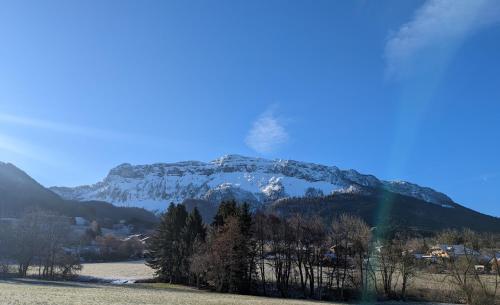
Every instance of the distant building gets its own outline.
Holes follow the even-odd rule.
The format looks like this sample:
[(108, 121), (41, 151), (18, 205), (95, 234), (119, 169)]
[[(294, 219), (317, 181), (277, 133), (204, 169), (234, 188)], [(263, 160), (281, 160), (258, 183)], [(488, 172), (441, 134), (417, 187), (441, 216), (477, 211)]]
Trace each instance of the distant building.
[(437, 261), (437, 256), (429, 255), (422, 255), (422, 257), (421, 258), (426, 261), (428, 261), (432, 263), (436, 263)]
[(496, 271), (499, 266), (500, 268), (500, 253), (496, 253), (494, 257), (490, 259), (489, 264), (491, 267), (491, 269)]
[(468, 248), (463, 245), (454, 245), (440, 244), (442, 245), (437, 245), (433, 247), (429, 250), (429, 255), (440, 258), (446, 258), (462, 256), (468, 255), (469, 256), (479, 256), (480, 254), (478, 251)]
[(75, 224), (75, 225), (80, 226), (87, 226), (89, 225), (89, 221), (82, 217), (76, 217), (74, 218)]
[(485, 272), (485, 266), (483, 265), (475, 265), (474, 267), (476, 272), (483, 273)]

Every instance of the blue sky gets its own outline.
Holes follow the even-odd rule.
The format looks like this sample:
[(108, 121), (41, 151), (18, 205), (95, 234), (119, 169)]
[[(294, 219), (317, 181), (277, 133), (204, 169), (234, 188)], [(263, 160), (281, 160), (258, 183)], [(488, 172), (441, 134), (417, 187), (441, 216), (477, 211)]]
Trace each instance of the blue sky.
[(61, 185), (70, 186), (95, 182), (105, 176), (110, 168), (124, 162), (135, 164), (189, 160), (208, 161), (228, 153), (275, 158), (288, 158), (350, 168), (386, 179), (402, 179), (429, 186), (446, 193), (459, 203), (483, 212), (500, 216), (500, 4), (492, 0), (362, 1), (231, 1), (2, 1), (0, 18), (0, 160), (14, 163), (46, 186)]

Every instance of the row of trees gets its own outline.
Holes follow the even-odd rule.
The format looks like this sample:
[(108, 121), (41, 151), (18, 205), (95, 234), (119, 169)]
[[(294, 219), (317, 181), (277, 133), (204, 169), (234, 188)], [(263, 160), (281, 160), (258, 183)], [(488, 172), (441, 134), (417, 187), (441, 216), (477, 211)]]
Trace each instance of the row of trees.
[[(148, 264), (155, 269), (161, 280), (175, 283), (194, 284), (207, 287), (222, 292), (247, 293), (292, 297), (347, 300), (355, 297), (369, 299), (382, 296), (393, 298), (406, 298), (408, 290), (416, 273), (427, 266), (416, 258), (415, 253), (423, 253), (427, 250), (426, 240), (401, 231), (374, 231), (360, 218), (348, 215), (341, 215), (328, 225), (318, 217), (304, 217), (297, 215), (285, 219), (259, 212), (251, 213), (248, 204), (238, 205), (232, 201), (222, 203), (213, 221), (208, 227), (204, 226), (197, 210), (188, 215), (183, 205), (171, 205), (163, 216), (160, 226), (148, 247)], [(441, 260), (442, 270), (446, 270), (458, 288), (463, 288), (469, 302), (473, 302), (473, 294), (483, 287), (482, 294), (491, 298), (496, 292), (482, 285), (481, 278), (475, 271), (473, 258), (465, 267), (461, 259)], [(462, 285), (464, 268), (466, 269), (466, 284)], [(470, 235), (468, 240), (477, 240), (479, 235)], [(458, 237), (463, 233), (455, 232)], [(469, 293), (466, 289), (474, 291)]]
[(232, 292), (250, 292), (255, 272), (255, 250), (252, 227), (252, 217), (248, 205), (237, 206), (235, 202), (222, 203), (212, 224), (209, 228), (204, 225), (199, 211), (195, 207), (191, 214), (187, 213), (183, 205), (170, 205), (165, 214), (161, 218), (161, 222), (155, 234), (149, 241), (146, 260), (148, 265), (155, 269), (160, 280), (176, 283), (184, 283), (202, 285), (209, 284), (219, 291)]
[(27, 276), (30, 269), (33, 274), (45, 278), (54, 278), (57, 276), (68, 276), (72, 275), (81, 268), (78, 256), (73, 253), (66, 247), (72, 243), (70, 233), (70, 218), (58, 216), (54, 214), (36, 210), (28, 213), (22, 218), (15, 222), (0, 222), (0, 258), (1, 272), (5, 274), (13, 271), (14, 266), (19, 276)]
[(193, 213), (188, 214), (183, 205), (176, 205), (171, 204), (168, 208), (167, 212), (162, 215), (160, 224), (155, 235), (152, 236), (148, 244), (147, 264), (151, 267), (156, 270), (157, 275), (161, 280), (173, 283), (187, 283), (191, 279), (189, 270), (190, 266), (189, 260), (192, 256), (197, 246), (205, 243), (206, 233), (206, 229), (203, 224), (202, 218), (197, 209), (194, 209)]

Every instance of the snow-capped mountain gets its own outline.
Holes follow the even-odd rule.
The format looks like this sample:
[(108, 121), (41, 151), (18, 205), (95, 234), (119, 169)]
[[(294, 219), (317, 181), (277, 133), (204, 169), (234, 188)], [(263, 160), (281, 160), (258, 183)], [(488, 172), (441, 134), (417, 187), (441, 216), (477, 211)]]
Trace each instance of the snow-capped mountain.
[(417, 198), (433, 204), (452, 207), (456, 204), (447, 196), (432, 189), (401, 181), (382, 181), (373, 176), (361, 174), (354, 170), (341, 170), (336, 167), (289, 160), (272, 160), (234, 155), (227, 155), (210, 162), (189, 161), (173, 163), (160, 163), (148, 165), (140, 165), (122, 164), (112, 169), (104, 180), (95, 184), (75, 187), (54, 187), (50, 189), (66, 199), (77, 200), (102, 200), (121, 206), (135, 206), (153, 210), (162, 210), (171, 202), (181, 202), (187, 199), (200, 199), (216, 202), (231, 198), (256, 204), (262, 204), (286, 197), (315, 197), (342, 192), (361, 192), (373, 188), (384, 188), (393, 192)]

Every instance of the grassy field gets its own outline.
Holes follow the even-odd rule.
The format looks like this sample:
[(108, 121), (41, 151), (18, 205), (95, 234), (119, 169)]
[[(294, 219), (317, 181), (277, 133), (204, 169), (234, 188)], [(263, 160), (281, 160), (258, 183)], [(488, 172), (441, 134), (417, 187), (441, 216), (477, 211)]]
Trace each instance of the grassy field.
[[(171, 304), (188, 305), (219, 304), (232, 304), (236, 305), (251, 304), (263, 305), (294, 304), (338, 304), (307, 301), (213, 293), (188, 287), (162, 284), (129, 284), (121, 285), (75, 282), (56, 282), (22, 279), (0, 280), (0, 305), (109, 305), (126, 305), (130, 304), (139, 305)], [(92, 263), (83, 265), (82, 276), (106, 280), (113, 282), (117, 280), (132, 280), (152, 278), (154, 273), (149, 267), (145, 266), (143, 261), (130, 261), (132, 262), (109, 263)], [(440, 287), (440, 294), (456, 295), (456, 292), (442, 275), (421, 274), (415, 279), (411, 288), (412, 290), (416, 289), (425, 295), (432, 292), (433, 288)], [(396, 304), (437, 304), (435, 303), (381, 303), (385, 305)], [(448, 300), (452, 298), (444, 298)]]
[(153, 270), (144, 264), (144, 261), (132, 261), (128, 262), (108, 263), (93, 263), (83, 264), (83, 269), (79, 274), (82, 276), (97, 278), (108, 280), (128, 280), (149, 279), (154, 277), (154, 273)]
[[(157, 305), (201, 305), (205, 304), (222, 305), (258, 305), (331, 304), (335, 303), (326, 303), (284, 299), (276, 299), (260, 297), (213, 293), (180, 286), (147, 284), (117, 285), (92, 284), (72, 282), (48, 282), (44, 281), (12, 279), (8, 280), (0, 280), (0, 305)], [(385, 305), (400, 303), (383, 303)]]

